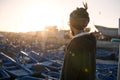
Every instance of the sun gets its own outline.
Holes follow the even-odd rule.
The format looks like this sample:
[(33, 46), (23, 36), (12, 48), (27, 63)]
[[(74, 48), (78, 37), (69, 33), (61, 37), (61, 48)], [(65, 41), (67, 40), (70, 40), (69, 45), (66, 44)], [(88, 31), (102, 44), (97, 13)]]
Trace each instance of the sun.
[(55, 8), (49, 8), (51, 7), (47, 8), (49, 7), (44, 7), (44, 8), (40, 6), (33, 6), (29, 8), (28, 8), (23, 11), (24, 15), (23, 13), (23, 17), (19, 26), (21, 28), (19, 30), (22, 32), (33, 31), (44, 30), (46, 26), (59, 26), (57, 25), (61, 26), (62, 24), (62, 19), (60, 15), (59, 14), (60, 12), (53, 9)]

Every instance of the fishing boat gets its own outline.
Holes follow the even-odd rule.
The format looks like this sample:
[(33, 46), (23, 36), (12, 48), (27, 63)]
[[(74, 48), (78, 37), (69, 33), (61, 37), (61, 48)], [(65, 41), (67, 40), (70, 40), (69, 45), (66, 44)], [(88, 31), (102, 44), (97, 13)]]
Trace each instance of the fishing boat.
[(96, 77), (97, 79), (95, 80), (117, 80), (117, 75), (118, 65), (116, 64), (108, 64), (102, 63), (104, 64), (96, 64)]
[[(44, 58), (41, 57), (41, 58), (39, 57), (39, 59), (37, 58), (39, 61), (36, 60), (36, 59), (33, 58), (32, 56), (30, 56), (26, 53), (22, 51), (21, 52), (17, 52), (17, 53), (11, 53), (9, 55), (11, 54), (11, 55), (14, 54), (14, 56), (13, 56), (12, 57), (10, 56), (11, 59), (13, 59), (14, 61), (16, 61), (17, 64), (21, 65), (22, 67), (26, 68), (34, 73), (32, 73), (38, 76), (39, 75), (39, 77), (44, 78), (47, 76), (41, 75), (41, 73), (44, 74), (48, 75), (50, 77), (50, 76), (54, 76), (55, 74), (54, 72), (51, 72), (54, 73), (54, 75), (50, 75), (50, 74), (49, 75), (47, 73), (50, 73), (51, 71), (59, 70), (57, 68), (54, 67), (51, 67), (53, 65), (52, 62), (51, 62), (52, 65), (51, 66), (47, 66), (50, 65), (50, 62), (48, 62), (48, 60)], [(41, 69), (40, 66), (37, 66), (36, 68), (33, 69), (34, 65), (35, 65), (39, 63), (44, 66), (46, 64), (46, 66), (45, 66), (48, 69), (49, 68), (49, 70), (41, 72)], [(42, 62), (46, 60), (46, 63), (43, 64), (43, 63), (41, 63), (39, 62), (40, 61)], [(37, 72), (36, 72), (36, 69), (37, 69)], [(52, 70), (50, 71), (50, 69)], [(41, 59), (41, 60), (40, 60)], [(49, 63), (49, 64), (48, 64)], [(54, 64), (55, 65), (55, 64)], [(57, 74), (57, 73), (56, 74)], [(59, 74), (59, 73), (58, 73)], [(40, 75), (39, 74), (40, 74)]]
[(109, 41), (97, 40), (97, 48), (105, 48), (118, 49), (119, 47), (120, 42), (113, 42)]
[(35, 77), (29, 76), (25, 76), (21, 78), (17, 78), (14, 80), (46, 80), (44, 79)]
[[(115, 61), (117, 62), (118, 60), (119, 50), (115, 49), (105, 49), (97, 48), (96, 51), (96, 59), (107, 60), (116, 62)], [(103, 61), (103, 63), (104, 63), (104, 62)]]
[(2, 69), (4, 68), (0, 67), (0, 80), (9, 80), (10, 79), (10, 75), (4, 70)]
[(26, 53), (23, 51), (21, 51), (22, 53), (27, 54), (31, 57), (36, 60), (40, 63), (47, 67), (48, 68), (52, 71), (60, 72), (59, 71), (61, 70), (62, 64), (56, 62), (48, 59), (44, 57), (42, 57), (35, 52), (33, 51)]
[(120, 39), (118, 38), (112, 38), (111, 41), (114, 42), (120, 42)]
[(118, 28), (110, 28), (98, 25), (95, 25), (95, 26), (98, 30), (99, 31), (105, 36), (112, 37), (118, 37)]
[[(25, 68), (29, 70), (32, 71), (33, 74), (37, 74), (38, 75), (38, 74), (41, 74), (39, 75), (40, 78), (46, 78), (46, 76), (48, 76), (48, 78), (50, 78), (50, 79), (54, 80), (52, 79), (53, 78), (57, 76), (58, 77), (59, 76), (59, 73), (56, 72), (53, 72), (49, 70), (50, 68), (49, 69), (41, 63), (40, 63), (37, 61), (35, 59), (29, 56), (29, 55), (21, 51), (21, 53), (18, 54), (18, 56), (16, 57), (16, 61), (18, 64), (21, 65), (23, 68)], [(44, 71), (43, 68), (41, 68), (42, 65), (44, 67)], [(21, 74), (23, 73), (20, 72)], [(54, 73), (52, 74), (52, 73)], [(45, 76), (45, 75), (47, 75)], [(50, 73), (51, 73), (51, 74)], [(44, 75), (43, 75), (44, 74)], [(57, 75), (58, 75), (58, 76)], [(37, 79), (37, 78), (36, 78)], [(39, 78), (38, 79), (39, 79)]]
[(36, 54), (36, 53), (32, 51), (29, 53), (27, 53), (23, 51), (20, 51), (17, 49), (18, 48), (13, 45), (11, 45), (5, 44), (8, 46), (5, 46), (5, 49), (2, 49), (3, 54), (4, 53), (16, 61), (16, 62), (24, 67), (29, 68), (29, 70), (32, 66), (33, 65), (39, 63), (41, 63), (53, 71), (59, 71), (61, 68), (62, 64), (58, 64), (58, 63), (48, 59), (40, 56)]
[(48, 78), (48, 80), (50, 79), (51, 80), (58, 80), (60, 76), (60, 72), (55, 72), (50, 70), (45, 66), (39, 63), (34, 65), (33, 65), (31, 69), (36, 72), (38, 73), (39, 71), (41, 74), (41, 78), (45, 78), (44, 79)]
[(0, 56), (2, 60), (2, 68), (6, 71), (13, 77), (19, 77), (28, 75), (32, 75), (34, 73), (28, 69), (23, 67), (15, 62), (13, 59), (1, 52), (0, 51)]
[(15, 55), (15, 58), (14, 58), (16, 62), (24, 67), (28, 68), (29, 70), (33, 65), (38, 63), (38, 61), (31, 57), (27, 54), (21, 51), (21, 52), (18, 53), (16, 57)]
[(31, 57), (28, 56), (28, 55), (21, 52), (20, 53), (20, 49), (19, 51), (18, 48), (16, 46), (12, 45), (5, 44), (7, 45), (3, 48), (5, 49), (2, 49), (2, 52), (14, 60), (20, 65), (22, 65), (22, 66), (27, 68), (31, 68), (32, 65), (37, 63), (37, 61)]
[(47, 78), (48, 76), (48, 80), (50, 79), (51, 80), (59, 80), (60, 74), (61, 73), (55, 72), (46, 72), (48, 73), (43, 73), (41, 74)]

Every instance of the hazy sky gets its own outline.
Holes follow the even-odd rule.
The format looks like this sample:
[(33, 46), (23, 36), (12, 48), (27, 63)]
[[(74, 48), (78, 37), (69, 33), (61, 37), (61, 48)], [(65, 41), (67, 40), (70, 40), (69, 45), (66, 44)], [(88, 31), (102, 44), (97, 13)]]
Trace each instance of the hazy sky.
[(14, 31), (18, 32), (23, 31), (31, 31), (40, 30), (44, 28), (44, 26), (53, 25), (57, 25), (61, 28), (68, 28), (67, 23), (69, 20), (69, 15), (72, 10), (76, 9), (76, 7), (83, 7), (82, 2), (87, 2), (88, 4), (88, 11), (90, 15), (91, 20), (89, 25), (87, 26), (91, 26), (93, 29), (93, 26), (94, 24), (101, 25), (109, 27), (118, 27), (118, 20), (120, 17), (120, 0), (0, 0), (0, 31)]

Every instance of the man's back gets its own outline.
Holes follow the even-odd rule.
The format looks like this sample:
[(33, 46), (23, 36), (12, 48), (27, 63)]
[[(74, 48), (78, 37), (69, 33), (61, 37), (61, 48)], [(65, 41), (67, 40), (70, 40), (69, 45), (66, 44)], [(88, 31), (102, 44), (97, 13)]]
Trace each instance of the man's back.
[(96, 41), (95, 37), (91, 34), (85, 34), (87, 35), (79, 36), (78, 36), (72, 39), (70, 43), (67, 47), (65, 54), (64, 64), (63, 65), (61, 77), (61, 80), (94, 80), (95, 78), (95, 73), (96, 67), (95, 69), (96, 64), (95, 60), (96, 46)]

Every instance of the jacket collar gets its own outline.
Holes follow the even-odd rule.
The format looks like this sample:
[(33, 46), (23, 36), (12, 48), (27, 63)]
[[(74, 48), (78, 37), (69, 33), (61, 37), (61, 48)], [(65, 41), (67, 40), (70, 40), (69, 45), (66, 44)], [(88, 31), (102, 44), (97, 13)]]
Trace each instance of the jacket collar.
[(90, 33), (86, 32), (83, 32), (85, 31), (81, 30), (74, 36), (73, 36), (72, 40), (73, 39), (77, 37), (79, 37)]

